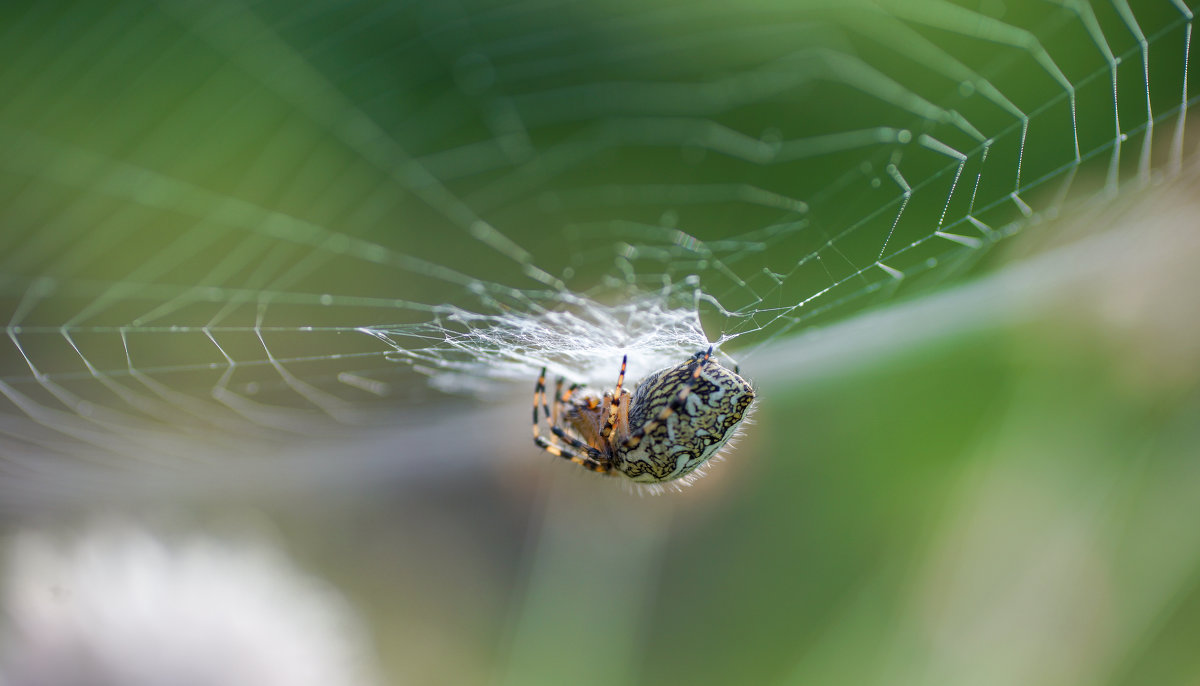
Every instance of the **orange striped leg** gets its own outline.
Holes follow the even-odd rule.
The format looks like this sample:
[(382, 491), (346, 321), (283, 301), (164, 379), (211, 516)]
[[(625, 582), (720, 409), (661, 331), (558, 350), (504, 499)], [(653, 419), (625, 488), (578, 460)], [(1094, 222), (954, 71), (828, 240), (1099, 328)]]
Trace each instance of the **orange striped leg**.
[(616, 387), (609, 400), (609, 416), (600, 434), (603, 439), (607, 440), (614, 429), (618, 414), (618, 407), (622, 394), (623, 382), (626, 374), (627, 358), (627, 354), (623, 359)]
[[(551, 426), (552, 433), (575, 447), (587, 451), (587, 455), (583, 456), (567, 448), (555, 444), (540, 434), (539, 427), (540, 422), (538, 410), (539, 402), (545, 407), (545, 368), (543, 368), (534, 390), (533, 405), (533, 418), (532, 433), (535, 444), (550, 454), (567, 459), (589, 470), (603, 473), (607, 473), (610, 469), (607, 462), (599, 451), (568, 435), (560, 428), (556, 426)], [(549, 419), (548, 409), (545, 416)]]
[(570, 400), (578, 389), (579, 390), (584, 385), (577, 383), (572, 383), (565, 393), (559, 394), (556, 403), (555, 412), (556, 410), (556, 421), (552, 422), (554, 425), (558, 425), (557, 417), (565, 411), (563, 408)]
[[(548, 403), (546, 392), (546, 388), (543, 380), (540, 391), (540, 403), (542, 407), (543, 417), (548, 420), (551, 427), (556, 426), (558, 421), (557, 410), (557, 402), (553, 414)], [(561, 390), (563, 378), (559, 377), (556, 383), (556, 390), (555, 397), (557, 398)], [(551, 438), (550, 443), (556, 443), (555, 439)]]
[(564, 412), (563, 407), (570, 399), (578, 389), (582, 387), (582, 384), (576, 383), (572, 383), (564, 394), (562, 390), (562, 385), (565, 380), (561, 377), (557, 380), (555, 394), (556, 400), (551, 418), (551, 426), (555, 426), (559, 424), (559, 417)]

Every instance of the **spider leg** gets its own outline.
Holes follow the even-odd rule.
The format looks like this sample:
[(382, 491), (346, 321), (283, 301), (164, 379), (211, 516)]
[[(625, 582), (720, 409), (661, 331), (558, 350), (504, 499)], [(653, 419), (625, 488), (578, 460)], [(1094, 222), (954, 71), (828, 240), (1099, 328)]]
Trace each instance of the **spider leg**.
[(609, 400), (609, 409), (608, 418), (600, 434), (603, 439), (607, 440), (614, 429), (618, 414), (618, 407), (622, 394), (623, 381), (626, 373), (627, 359), (627, 355), (623, 357), (621, 368), (615, 390)]
[[(542, 407), (542, 416), (548, 420), (552, 427), (557, 421), (557, 416), (552, 414), (547, 401), (545, 381), (545, 368), (543, 368), (537, 387), (535, 387), (535, 397), (534, 401), (535, 411), (540, 399), (540, 403)], [(557, 445), (557, 443), (552, 436), (548, 442)], [(558, 381), (558, 387), (561, 388), (562, 378), (560, 377)], [(536, 422), (535, 424), (535, 434), (536, 432)]]
[(662, 409), (656, 417), (634, 431), (622, 444), (622, 449), (631, 450), (637, 447), (646, 434), (653, 431), (670, 417), (681, 409), (699, 378), (701, 372), (711, 356), (712, 346), (705, 352), (698, 353), (695, 357), (697, 364), (691, 376), (675, 398), (670, 401), (667, 406)]
[(543, 367), (537, 381), (533, 392), (532, 415), (532, 419), (533, 433), (535, 437), (538, 435), (539, 416), (538, 411), (539, 398), (544, 386), (545, 374), (546, 368)]
[(567, 448), (552, 444), (540, 435), (535, 438), (535, 444), (550, 454), (566, 459), (589, 470), (600, 473), (609, 473), (610, 467), (605, 463), (599, 462), (589, 456), (584, 457)]
[(563, 394), (562, 389), (564, 381), (563, 377), (560, 376), (556, 381), (555, 398), (555, 402), (552, 415), (548, 413), (551, 427), (557, 425), (560, 412), (563, 401)]
[[(545, 385), (545, 377), (546, 369), (544, 366), (540, 373), (533, 392), (532, 431), (536, 443), (539, 438), (539, 404), (545, 405), (544, 399)], [(545, 415), (549, 418), (548, 410)]]
[(556, 426), (551, 426), (552, 433), (573, 446), (587, 451), (587, 456), (583, 456), (567, 448), (557, 445), (540, 434), (538, 406), (540, 399), (548, 421), (550, 417), (550, 411), (546, 408), (545, 393), (545, 367), (540, 374), (534, 390), (532, 416), (533, 420), (532, 431), (534, 441), (537, 446), (551, 454), (571, 461), (592, 471), (606, 473), (611, 470), (599, 451), (568, 435), (560, 428)]
[(603, 464), (607, 462), (607, 459), (602, 452), (577, 438), (566, 433), (561, 427), (553, 426), (551, 432), (574, 448), (585, 453), (588, 460), (598, 464)]
[(566, 392), (559, 397), (558, 401), (563, 404), (567, 403), (577, 390), (578, 390), (584, 386), (578, 383), (572, 383), (568, 388)]
[(554, 413), (551, 417), (550, 422), (550, 426), (558, 426), (558, 417), (564, 416), (563, 406), (570, 401), (571, 397), (575, 395), (575, 391), (580, 390), (583, 384), (572, 384), (563, 393), (563, 377), (558, 377), (558, 383), (554, 384)]

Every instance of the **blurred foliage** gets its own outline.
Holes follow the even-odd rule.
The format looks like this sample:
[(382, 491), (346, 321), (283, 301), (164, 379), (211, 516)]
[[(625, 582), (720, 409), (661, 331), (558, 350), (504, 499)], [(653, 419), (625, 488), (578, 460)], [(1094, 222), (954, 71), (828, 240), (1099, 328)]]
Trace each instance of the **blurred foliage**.
[(491, 482), (433, 489), (399, 499), (322, 505), (290, 522), (290, 537), (348, 592), (375, 626), (378, 648), (393, 672), (417, 683), (569, 683), (1190, 684), (1200, 671), (1191, 639), (1200, 629), (1200, 541), (1193, 523), (1200, 517), (1196, 375), (1171, 389), (1131, 388), (1148, 377), (1091, 322), (1058, 315), (959, 338), (864, 365), (854, 373), (804, 388), (771, 388), (744, 443), (705, 480), (681, 495), (644, 499), (545, 459), (500, 470)]

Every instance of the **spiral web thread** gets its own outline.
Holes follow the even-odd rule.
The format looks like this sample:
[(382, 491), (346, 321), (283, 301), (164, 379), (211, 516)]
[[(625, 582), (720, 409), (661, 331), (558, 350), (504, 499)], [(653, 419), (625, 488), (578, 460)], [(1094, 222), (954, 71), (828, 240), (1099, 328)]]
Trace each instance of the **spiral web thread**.
[(120, 467), (135, 459), (173, 467), (204, 454), (253, 452), (279, 435), (341, 438), (452, 393), (487, 397), (531, 382), (542, 364), (575, 380), (609, 384), (622, 354), (629, 353), (632, 379), (714, 343), (746, 364), (765, 343), (989, 269), (988, 248), (1047, 219), (1155, 184), (1187, 164), (1188, 65), (1194, 11), (1181, 1), (1000, 3), (880, 2), (458, 5), (239, 3), (9, 5), (0, 14), (0, 142), (0, 298), (8, 347), (0, 362), (0, 468), (18, 474), (76, 462)]

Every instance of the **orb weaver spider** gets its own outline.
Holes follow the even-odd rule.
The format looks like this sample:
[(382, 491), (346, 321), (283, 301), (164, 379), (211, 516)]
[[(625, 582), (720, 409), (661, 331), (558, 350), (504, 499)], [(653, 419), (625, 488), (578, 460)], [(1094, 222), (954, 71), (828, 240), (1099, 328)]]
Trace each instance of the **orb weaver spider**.
[[(596, 472), (607, 474), (620, 473), (635, 482), (659, 484), (688, 476), (727, 444), (756, 396), (753, 387), (735, 371), (724, 368), (712, 356), (712, 346), (676, 366), (654, 372), (639, 383), (632, 394), (623, 387), (628, 356), (624, 356), (615, 389), (598, 398), (594, 395), (575, 397), (581, 386), (573, 383), (564, 393), (562, 376), (556, 379), (553, 410), (546, 399), (545, 366), (540, 373), (533, 394), (533, 437), (535, 444), (545, 451)], [(552, 437), (541, 435), (539, 405)]]

